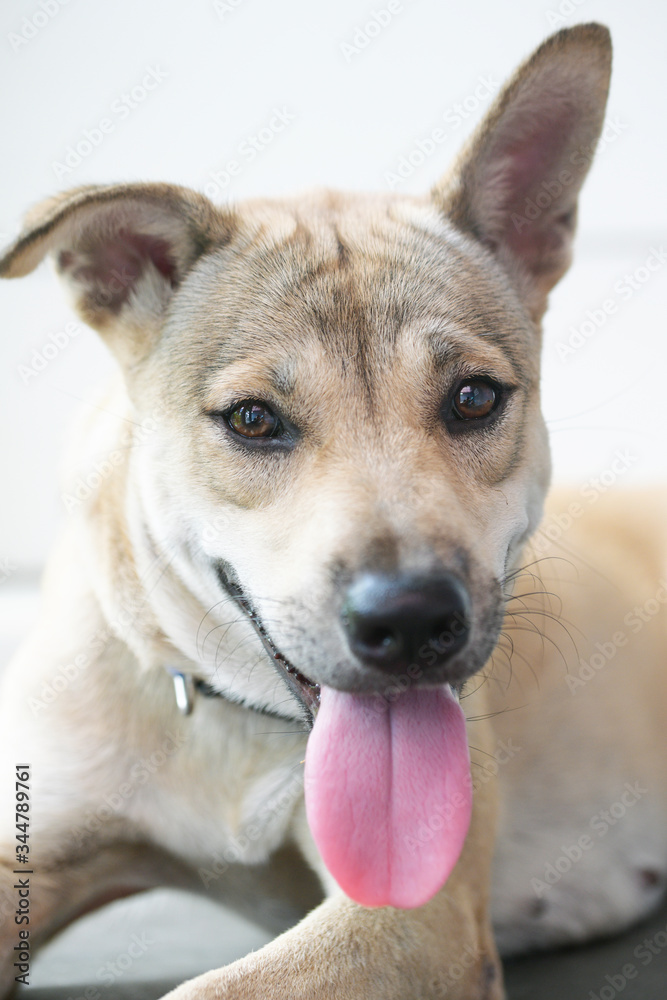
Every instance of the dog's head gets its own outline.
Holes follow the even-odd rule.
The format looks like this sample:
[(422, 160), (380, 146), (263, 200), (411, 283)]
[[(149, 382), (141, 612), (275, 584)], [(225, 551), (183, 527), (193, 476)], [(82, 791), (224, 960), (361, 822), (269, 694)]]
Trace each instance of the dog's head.
[[(1, 266), (5, 276), (25, 275), (50, 251), (86, 322), (98, 329), (120, 361), (137, 418), (160, 408), (157, 431), (132, 456), (130, 529), (136, 551), (141, 540), (169, 553), (181, 590), (156, 587), (150, 599), (164, 633), (219, 690), (238, 700), (294, 717), (316, 707), (318, 686), (356, 693), (463, 684), (490, 656), (502, 625), (505, 578), (539, 518), (549, 476), (548, 447), (539, 401), (540, 322), (547, 294), (568, 267), (578, 196), (601, 128), (609, 79), (610, 49), (607, 30), (593, 24), (563, 31), (546, 42), (511, 80), (451, 171), (426, 197), (313, 194), (293, 200), (257, 201), (222, 210), (191, 190), (154, 184), (82, 189), (39, 207)], [(276, 684), (276, 663), (298, 698), (287, 698)], [(270, 655), (260, 649), (245, 617), (251, 618)]]
[[(24, 275), (50, 250), (84, 318), (101, 332), (125, 369), (129, 394), (139, 416), (160, 407), (160, 427), (136, 458), (149, 534), (250, 607), (277, 651), (307, 679), (349, 690), (378, 691), (398, 674), (416, 684), (461, 683), (484, 664), (495, 644), (503, 614), (503, 580), (540, 514), (550, 466), (539, 400), (539, 324), (548, 291), (568, 267), (577, 199), (602, 124), (610, 62), (607, 31), (595, 25), (565, 31), (546, 42), (510, 82), (450, 173), (427, 197), (315, 194), (290, 201), (261, 201), (220, 211), (199, 195), (163, 184), (83, 189), (40, 206), (3, 262), (4, 275)], [(225, 688), (222, 666), (215, 680)]]
[[(85, 319), (100, 331), (124, 367), (129, 394), (139, 416), (160, 407), (159, 431), (137, 453), (137, 475), (150, 535), (215, 582), (202, 596), (213, 606), (216, 588), (233, 591), (255, 613), (272, 644), (306, 679), (351, 690), (377, 691), (398, 674), (417, 684), (460, 683), (481, 667), (495, 645), (503, 613), (503, 580), (539, 516), (550, 464), (539, 401), (539, 324), (549, 290), (568, 266), (578, 193), (601, 127), (611, 61), (607, 32), (585, 25), (550, 38), (511, 80), (449, 175), (426, 197), (315, 194), (290, 201), (259, 201), (222, 211), (195, 193), (162, 184), (82, 189), (39, 207), (3, 264), (4, 275), (24, 275), (50, 250)], [(218, 665), (216, 682), (225, 688), (225, 668)]]

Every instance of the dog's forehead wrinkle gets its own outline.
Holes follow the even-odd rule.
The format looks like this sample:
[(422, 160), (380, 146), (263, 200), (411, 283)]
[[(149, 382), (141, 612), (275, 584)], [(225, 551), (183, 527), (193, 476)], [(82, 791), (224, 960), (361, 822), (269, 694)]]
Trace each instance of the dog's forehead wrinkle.
[[(318, 201), (297, 209), (286, 204), (263, 205), (257, 217), (241, 228), (240, 243), (216, 249), (198, 269), (200, 281), (182, 291), (193, 311), (192, 337), (203, 349), (190, 352), (184, 338), (169, 337), (187, 371), (199, 364), (198, 383), (203, 390), (221, 369), (242, 359), (263, 356), (268, 359), (266, 381), (285, 395), (309, 379), (307, 369), (312, 342), (318, 339), (329, 362), (336, 365), (329, 375), (356, 383), (367, 405), (371, 405), (378, 383), (391, 367), (396, 348), (405, 328), (427, 316), (441, 316), (445, 326), (458, 328), (502, 349), (516, 372), (531, 354), (526, 348), (530, 337), (505, 290), (502, 277), (488, 271), (485, 252), (453, 228), (431, 205), (409, 200), (353, 198), (329, 192)], [(428, 337), (422, 351), (415, 339), (414, 365), (425, 377), (435, 353), (428, 354)], [(293, 372), (287, 372), (289, 358), (294, 359)]]
[(530, 347), (535, 332), (526, 325), (524, 316), (514, 308), (514, 301), (506, 299), (493, 281), (476, 282), (476, 294), (470, 295), (470, 279), (475, 279), (476, 268), (470, 269), (470, 262), (456, 253), (453, 261), (442, 259), (442, 247), (438, 246), (436, 255), (411, 252), (406, 258), (395, 247), (383, 248), (365, 260), (354, 260), (355, 267), (343, 278), (340, 274), (328, 279), (328, 283), (314, 282), (311, 288), (311, 305), (326, 344), (346, 358), (359, 357), (364, 361), (372, 341), (379, 347), (394, 347), (400, 328), (421, 311), (441, 311), (446, 325), (456, 325), (501, 348), (516, 370), (527, 357), (532, 358)]

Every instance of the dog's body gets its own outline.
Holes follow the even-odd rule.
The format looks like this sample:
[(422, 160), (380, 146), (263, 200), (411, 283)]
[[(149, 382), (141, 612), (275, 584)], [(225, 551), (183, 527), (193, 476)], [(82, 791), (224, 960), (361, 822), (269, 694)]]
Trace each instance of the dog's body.
[[(518, 72), (454, 174), (427, 199), (319, 194), (293, 202), (259, 202), (224, 214), (195, 194), (157, 184), (81, 191), (42, 207), (2, 265), (7, 276), (28, 273), (49, 249), (76, 293), (78, 308), (109, 342), (125, 374), (79, 434), (75, 477), (105, 456), (109, 470), (85, 504), (65, 482), (72, 513), (46, 575), (44, 618), (6, 673), (2, 697), (2, 759), (31, 765), (33, 891), (31, 925), (34, 943), (106, 899), (154, 885), (176, 885), (214, 893), (277, 929), (309, 914), (266, 949), (177, 990), (173, 997), (499, 998), (503, 988), (489, 912), (489, 888), (497, 940), (506, 952), (585, 938), (619, 928), (656, 905), (665, 873), (664, 703), (665, 614), (622, 625), (635, 606), (656, 601), (667, 566), (662, 497), (629, 498), (627, 512), (604, 500), (579, 514), (535, 566), (526, 543), (538, 524), (550, 467), (538, 396), (539, 323), (548, 290), (567, 267), (577, 197), (601, 124), (609, 72), (609, 43), (605, 29), (589, 26), (556, 35)], [(461, 715), (452, 691), (460, 693), (472, 751), (472, 804), (462, 778), (449, 813), (427, 812), (391, 855), (398, 870), (409, 855), (409, 877), (367, 876), (338, 855), (327, 799), (362, 808), (350, 789), (365, 773), (351, 757), (343, 792), (331, 759), (341, 718), (350, 722), (351, 741), (372, 734), (379, 760), (385, 736), (368, 706), (417, 730), (431, 710), (456, 728)], [(370, 577), (412, 601), (411, 622), (359, 635), (368, 618), (357, 585)], [(13, 985), (14, 826), (3, 829), (2, 988)], [(415, 781), (438, 780), (438, 748), (426, 744), (411, 760)], [(539, 220), (524, 224), (515, 210), (547, 181), (551, 200)], [(598, 652), (595, 642), (613, 644), (603, 668), (569, 686), (566, 674)], [(435, 589), (450, 610), (437, 640), (424, 595)], [(619, 801), (628, 817), (603, 827), (590, 822)], [(448, 879), (436, 894), (427, 855)], [(303, 796), (303, 760), (314, 715), (306, 774), (308, 818)], [(463, 757), (452, 735), (452, 773)], [(1, 816), (13, 818), (13, 785)], [(372, 837), (373, 824), (360, 817), (357, 828)], [(348, 852), (369, 861), (363, 841)], [(492, 875), (497, 803), (499, 838)]]

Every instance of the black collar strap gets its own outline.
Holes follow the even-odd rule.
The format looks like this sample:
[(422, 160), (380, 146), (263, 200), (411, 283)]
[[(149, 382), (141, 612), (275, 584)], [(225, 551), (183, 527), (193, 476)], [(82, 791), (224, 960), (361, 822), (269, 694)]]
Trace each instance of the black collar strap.
[(297, 721), (264, 707), (251, 706), (242, 702), (235, 702), (203, 680), (172, 667), (165, 668), (172, 679), (176, 703), (179, 710), (184, 716), (189, 716), (193, 712), (196, 695), (199, 694), (208, 698), (216, 698), (257, 713), (284, 721)]
[[(302, 706), (310, 728), (315, 714), (319, 689), (300, 674), (277, 649), (247, 597), (234, 577), (230, 567), (221, 561), (215, 567), (222, 588), (236, 604), (253, 627), (256, 633), (279, 675), (285, 683), (297, 702)], [(200, 693), (206, 697), (215, 697), (233, 701), (204, 681), (180, 670), (166, 666), (167, 671), (172, 678), (177, 706), (183, 715), (189, 715), (193, 712), (195, 693)], [(283, 719), (281, 714), (268, 709), (245, 705), (253, 711)]]

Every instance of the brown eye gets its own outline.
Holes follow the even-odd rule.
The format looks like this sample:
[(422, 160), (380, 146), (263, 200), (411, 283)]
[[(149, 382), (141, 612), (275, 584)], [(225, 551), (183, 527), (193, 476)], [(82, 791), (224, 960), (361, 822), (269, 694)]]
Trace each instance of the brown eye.
[(492, 383), (484, 379), (472, 379), (462, 383), (456, 391), (453, 400), (453, 409), (456, 417), (463, 420), (472, 420), (484, 418), (490, 414), (495, 408), (499, 399), (499, 393)]
[(274, 437), (282, 430), (282, 426), (278, 418), (267, 405), (259, 401), (250, 401), (239, 404), (227, 414), (227, 421), (231, 429), (238, 434), (248, 438), (267, 438)]

